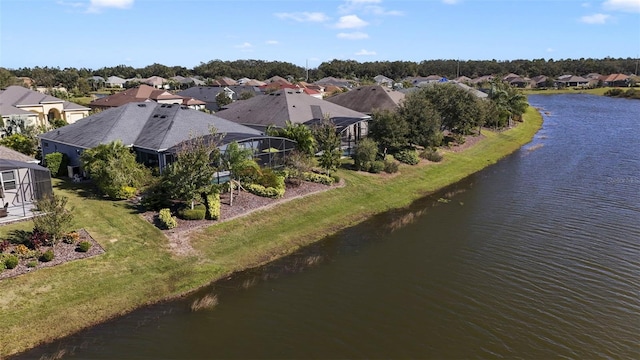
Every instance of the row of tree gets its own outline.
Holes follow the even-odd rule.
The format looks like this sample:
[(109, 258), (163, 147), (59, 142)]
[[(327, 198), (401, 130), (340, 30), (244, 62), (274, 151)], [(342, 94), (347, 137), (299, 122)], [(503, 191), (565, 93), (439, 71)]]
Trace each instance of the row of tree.
[(93, 76), (100, 76), (104, 78), (115, 75), (124, 78), (147, 78), (155, 75), (168, 79), (174, 76), (197, 76), (203, 78), (229, 77), (235, 79), (245, 77), (263, 80), (275, 76), (290, 76), (297, 80), (303, 80), (308, 76), (311, 82), (328, 76), (351, 79), (369, 80), (378, 75), (382, 75), (398, 81), (411, 76), (427, 76), (435, 74), (449, 78), (464, 76), (472, 78), (484, 75), (513, 73), (530, 77), (541, 75), (556, 77), (563, 74), (585, 75), (589, 73), (609, 74), (614, 73), (637, 74), (638, 68), (638, 59), (628, 58), (606, 58), (602, 59), (582, 58), (580, 59), (559, 59), (509, 60), (505, 61), (491, 60), (425, 60), (420, 62), (404, 61), (392, 61), (358, 62), (354, 60), (334, 60), (322, 63), (316, 68), (308, 70), (301, 66), (282, 61), (240, 60), (231, 61), (213, 60), (197, 65), (191, 69), (181, 66), (167, 66), (155, 63), (142, 68), (121, 65), (97, 69), (44, 67), (9, 69), (0, 68), (0, 88), (13, 85), (16, 77), (28, 77), (33, 79), (38, 86), (49, 87), (61, 85), (69, 89), (89, 86), (83, 81)]

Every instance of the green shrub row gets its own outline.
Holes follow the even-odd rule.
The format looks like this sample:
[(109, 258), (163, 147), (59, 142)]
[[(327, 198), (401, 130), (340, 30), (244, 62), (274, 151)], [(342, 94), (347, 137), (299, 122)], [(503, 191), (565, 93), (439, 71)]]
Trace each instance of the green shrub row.
[(384, 171), (389, 174), (398, 172), (399, 167), (399, 163), (395, 161), (390, 159), (386, 159), (384, 162)]
[(403, 150), (393, 155), (399, 161), (403, 163), (411, 165), (415, 165), (419, 163), (420, 160), (416, 151), (414, 150)]
[(204, 220), (206, 215), (206, 207), (202, 204), (197, 204), (192, 210), (190, 207), (186, 207), (178, 211), (178, 215), (185, 220)]
[(210, 220), (216, 220), (220, 218), (221, 212), (221, 208), (220, 197), (219, 193), (213, 193), (215, 194), (210, 194), (205, 197), (206, 214), (206, 218)]
[(164, 208), (159, 211), (159, 220), (164, 228), (167, 229), (172, 229), (176, 227), (177, 226), (177, 222), (176, 218), (172, 216), (169, 208)]
[(331, 185), (335, 182), (334, 178), (326, 175), (313, 173), (314, 172), (304, 172), (302, 175), (302, 179), (306, 181), (324, 184), (325, 185)]
[(257, 184), (250, 184), (246, 187), (247, 191), (248, 191), (256, 195), (263, 197), (276, 198), (280, 198), (284, 196), (285, 192), (284, 187), (281, 188), (267, 187)]

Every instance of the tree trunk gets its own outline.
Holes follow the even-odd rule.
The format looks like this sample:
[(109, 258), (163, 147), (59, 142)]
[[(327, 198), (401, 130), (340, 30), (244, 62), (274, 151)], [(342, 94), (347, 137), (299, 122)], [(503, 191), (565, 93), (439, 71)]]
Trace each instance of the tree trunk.
[(234, 205), (233, 204), (233, 180), (231, 180), (229, 181), (230, 191), (230, 206)]

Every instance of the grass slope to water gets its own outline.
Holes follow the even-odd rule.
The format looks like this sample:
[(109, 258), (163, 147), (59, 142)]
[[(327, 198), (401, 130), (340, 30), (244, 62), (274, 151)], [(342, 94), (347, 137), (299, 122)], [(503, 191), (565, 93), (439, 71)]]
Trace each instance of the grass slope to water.
[[(124, 202), (116, 202), (93, 198), (86, 187), (55, 180), (55, 191), (68, 197), (75, 210), (74, 227), (84, 227), (107, 251), (103, 255), (40, 270), (0, 282), (0, 358), (23, 351), (38, 344), (71, 334), (91, 325), (131, 311), (141, 306), (186, 293), (237, 271), (256, 266), (293, 252), (297, 249), (364, 220), (374, 214), (405, 206), (425, 195), (457, 181), (494, 163), (529, 142), (542, 123), (542, 117), (535, 109), (529, 108), (522, 123), (515, 128), (499, 133), (483, 130), (486, 139), (460, 153), (445, 152), (443, 162), (424, 166), (401, 166), (398, 176), (386, 177), (341, 170), (339, 174), (347, 182), (346, 186), (296, 200), (231, 221), (209, 227), (192, 235), (192, 245), (200, 252), (200, 256), (177, 258), (168, 251), (168, 241), (160, 231), (146, 221)], [(33, 228), (31, 221), (0, 227), (0, 238), (6, 237), (12, 230)]]

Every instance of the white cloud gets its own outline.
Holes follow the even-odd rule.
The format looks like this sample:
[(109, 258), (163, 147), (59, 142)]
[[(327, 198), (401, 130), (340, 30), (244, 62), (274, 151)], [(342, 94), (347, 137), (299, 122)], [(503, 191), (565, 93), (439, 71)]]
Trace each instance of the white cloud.
[(91, 0), (87, 11), (93, 13), (97, 13), (101, 11), (106, 8), (128, 9), (133, 6), (134, 0)]
[(459, 3), (460, 0), (442, 0), (442, 2), (449, 5), (453, 5)]
[(603, 9), (610, 11), (619, 11), (636, 13), (640, 13), (640, 0), (608, 0), (603, 3)]
[(324, 13), (320, 12), (298, 12), (296, 13), (279, 13), (273, 14), (277, 17), (281, 19), (290, 19), (299, 22), (324, 22), (329, 19)]
[(545, 49), (547, 50), (545, 51), (550, 53), (556, 51), (554, 49), (549, 47), (550, 48)]
[(367, 26), (368, 24), (367, 22), (361, 19), (356, 15), (348, 15), (340, 17), (339, 21), (335, 25), (336, 28), (344, 29), (353, 28), (359, 28)]
[(279, 43), (279, 41), (275, 40), (267, 40), (265, 43), (269, 45), (278, 45)]
[(241, 49), (249, 49), (253, 47), (253, 45), (252, 44), (248, 42), (244, 42), (244, 43), (237, 45), (233, 46), (236, 48)]
[(73, 2), (61, 1), (57, 1), (58, 6), (59, 5), (66, 6), (74, 8), (84, 7), (85, 5), (85, 3), (79, 2)]
[(355, 53), (355, 55), (360, 56), (369, 56), (376, 55), (376, 52), (374, 51), (369, 51), (365, 49), (361, 49), (361, 50)]
[(368, 35), (367, 33), (359, 32), (352, 32), (350, 33), (339, 33), (338, 32), (337, 37), (341, 39), (354, 40), (366, 39), (370, 37)]
[(587, 24), (605, 24), (611, 17), (610, 15), (606, 14), (597, 13), (592, 15), (584, 16), (580, 18), (580, 21)]
[(383, 15), (392, 16), (398, 16), (403, 15), (403, 11), (393, 10), (387, 10), (383, 7), (378, 4), (382, 4), (382, 0), (345, 0), (345, 3), (338, 7), (338, 11), (343, 14), (352, 13), (359, 11), (376, 15), (385, 16)]

